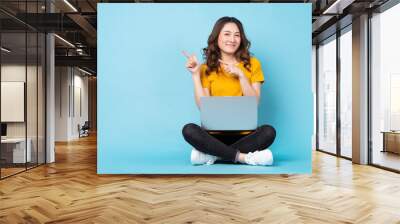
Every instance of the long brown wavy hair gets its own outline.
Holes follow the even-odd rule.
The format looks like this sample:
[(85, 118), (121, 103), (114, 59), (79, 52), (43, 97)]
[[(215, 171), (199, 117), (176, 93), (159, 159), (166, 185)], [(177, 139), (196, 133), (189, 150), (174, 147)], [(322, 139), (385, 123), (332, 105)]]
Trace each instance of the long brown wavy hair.
[(238, 49), (235, 53), (236, 60), (243, 61), (245, 69), (247, 69), (249, 72), (251, 68), (250, 61), (250, 54), (249, 50), (251, 43), (246, 37), (242, 23), (234, 17), (223, 17), (218, 19), (214, 26), (212, 31), (207, 41), (208, 45), (207, 47), (203, 49), (203, 57), (206, 62), (207, 67), (206, 71), (206, 75), (208, 75), (214, 71), (219, 71), (220, 64), (218, 59), (221, 59), (221, 54), (220, 49), (218, 46), (218, 37), (222, 29), (226, 23), (235, 23), (239, 29), (241, 41), (240, 45)]

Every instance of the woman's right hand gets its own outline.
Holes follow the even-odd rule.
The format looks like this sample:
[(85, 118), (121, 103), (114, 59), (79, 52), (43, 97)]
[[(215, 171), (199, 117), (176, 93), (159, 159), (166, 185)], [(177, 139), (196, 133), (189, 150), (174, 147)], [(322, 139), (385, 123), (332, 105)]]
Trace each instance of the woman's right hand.
[(193, 74), (191, 75), (200, 75), (200, 68), (201, 64), (199, 63), (197, 58), (195, 54), (189, 55), (186, 51), (182, 51), (182, 52), (187, 59), (186, 66), (187, 70)]

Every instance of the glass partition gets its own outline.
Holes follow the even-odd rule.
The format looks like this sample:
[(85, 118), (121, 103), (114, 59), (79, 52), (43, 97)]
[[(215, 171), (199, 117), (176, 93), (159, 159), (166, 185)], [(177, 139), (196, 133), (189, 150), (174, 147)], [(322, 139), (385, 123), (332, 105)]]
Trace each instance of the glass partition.
[(45, 35), (35, 28), (15, 18), (15, 17), (24, 16), (24, 13), (41, 13), (45, 12), (45, 1), (0, 1), (0, 7), (5, 8), (10, 10), (14, 10), (14, 14), (6, 14), (0, 11), (0, 38), (1, 54), (0, 59), (1, 103), (0, 107), (1, 129), (2, 134), (0, 148), (0, 178), (4, 178), (36, 166), (45, 163), (45, 63), (46, 56), (45, 47), (46, 42)]
[(26, 169), (26, 162), (31, 162), (31, 152), (29, 146), (27, 151), (26, 136), (26, 82), (26, 76), (27, 72), (26, 59), (27, 54), (26, 49), (26, 32), (6, 33), (1, 34), (1, 82), (1, 107), (0, 105), (1, 115), (2, 137), (0, 145), (2, 166), (1, 175), (4, 177), (20, 172)]

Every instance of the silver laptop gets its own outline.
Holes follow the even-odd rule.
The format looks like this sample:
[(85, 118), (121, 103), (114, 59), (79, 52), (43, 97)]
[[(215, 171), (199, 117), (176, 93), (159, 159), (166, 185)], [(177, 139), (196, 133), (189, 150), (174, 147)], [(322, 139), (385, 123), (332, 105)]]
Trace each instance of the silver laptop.
[(257, 128), (258, 110), (257, 106), (257, 101), (256, 97), (252, 96), (230, 97), (216, 97), (201, 97), (200, 100), (201, 126), (206, 130), (213, 131), (243, 131), (254, 130)]

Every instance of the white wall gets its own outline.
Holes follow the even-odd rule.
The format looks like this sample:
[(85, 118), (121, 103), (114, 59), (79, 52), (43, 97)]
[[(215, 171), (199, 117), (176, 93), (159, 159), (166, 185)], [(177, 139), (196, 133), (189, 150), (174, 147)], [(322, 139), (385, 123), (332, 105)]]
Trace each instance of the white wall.
[(75, 68), (69, 67), (56, 67), (55, 102), (55, 121), (56, 125), (55, 138), (56, 141), (67, 141), (79, 138), (78, 128), (78, 124), (83, 125), (88, 119), (88, 77)]
[(69, 90), (70, 79), (69, 70), (67, 67), (56, 67), (55, 70), (55, 141), (68, 141), (68, 122), (67, 124), (69, 113), (68, 109), (70, 104), (68, 102), (69, 98), (68, 94)]
[[(25, 78), (27, 69), (28, 83), (31, 88), (27, 88), (27, 106), (28, 134), (28, 138), (30, 133), (35, 133), (36, 137), (36, 123), (37, 117), (36, 110), (37, 106), (36, 91), (36, 66), (27, 66), (27, 68), (23, 65), (13, 64), (7, 65), (1, 65), (1, 81), (13, 81), (26, 82)], [(25, 137), (25, 122), (7, 122), (7, 137)], [(6, 110), (8, 108), (2, 108), (2, 110)], [(41, 71), (39, 69), (39, 74)], [(38, 137), (43, 137), (42, 135)]]
[[(1, 81), (17, 81), (26, 82), (25, 78), (26, 72), (25, 68), (26, 70), (25, 64), (23, 65), (13, 64), (10, 64), (6, 65), (2, 65), (1, 68)], [(7, 123), (7, 137), (25, 137), (25, 123), (23, 122), (9, 122), (11, 123)], [(32, 66), (28, 66), (28, 74), (32, 74), (31, 73), (30, 71), (34, 68)], [(2, 110), (6, 110), (8, 108), (1, 108)]]
[[(88, 121), (88, 78), (87, 76), (83, 77), (79, 71), (75, 69), (74, 72), (74, 77), (73, 84), (74, 88), (71, 88), (74, 90), (72, 98), (75, 102), (71, 102), (71, 106), (73, 106), (73, 108), (71, 108), (71, 130), (70, 134), (72, 135), (72, 138), (78, 138), (79, 136), (78, 127), (77, 129), (79, 123), (81, 126), (86, 122), (84, 121)], [(77, 75), (77, 71), (79, 72)]]

